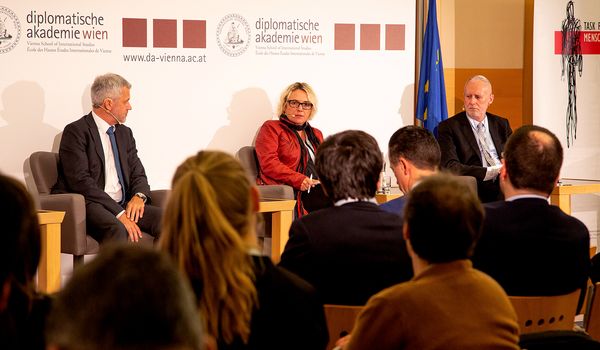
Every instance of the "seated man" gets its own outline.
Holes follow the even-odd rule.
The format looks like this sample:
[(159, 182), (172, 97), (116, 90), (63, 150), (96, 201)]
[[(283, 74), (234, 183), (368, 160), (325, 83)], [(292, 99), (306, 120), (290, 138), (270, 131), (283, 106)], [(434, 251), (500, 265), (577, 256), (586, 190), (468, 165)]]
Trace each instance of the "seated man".
[(287, 244), (282, 255), (280, 265), (299, 275), (314, 286), (321, 295), (325, 304), (363, 305), (369, 297), (382, 289), (412, 277), (412, 270), (402, 233), (402, 224), (398, 215), (386, 212), (379, 208), (374, 198), (383, 161), (377, 142), (373, 137), (361, 131), (346, 131), (328, 137), (319, 147), (316, 158), (316, 170), (324, 190), (336, 205), (313, 212), (293, 222)]
[(65, 127), (60, 144), (59, 155), (60, 160), (58, 179), (52, 193), (72, 192), (82, 194), (86, 202), (86, 218), (88, 233), (100, 242), (107, 239), (138, 241), (142, 236), (142, 230), (157, 238), (160, 230), (161, 209), (151, 205), (150, 190), (144, 168), (138, 156), (135, 142), (131, 129), (124, 125), (128, 112), (132, 108), (129, 101), (131, 84), (117, 74), (107, 74), (96, 77), (91, 89), (91, 95), (93, 110), (87, 115)]
[(509, 295), (521, 296), (552, 295), (566, 294), (580, 288), (585, 291), (590, 266), (589, 251), (589, 231), (581, 221), (564, 213), (561, 209), (548, 203), (548, 198), (558, 180), (563, 158), (563, 149), (557, 137), (547, 129), (536, 126), (523, 126), (512, 135), (506, 145), (504, 152), (503, 166), (500, 173), (500, 186), (507, 200), (486, 205), (486, 215), (482, 236), (473, 256), (473, 265), (496, 279)]
[(479, 197), (482, 202), (489, 202), (502, 199), (497, 178), (500, 167), (500, 161), (505, 144), (512, 131), (507, 119), (486, 112), (494, 99), (491, 83), (485, 76), (477, 75), (468, 80), (464, 87), (464, 111), (440, 123), (438, 129), (438, 140), (441, 151), (441, 169), (447, 169), (458, 175), (472, 176), (476, 178)]
[(411, 189), (425, 177), (436, 173), (440, 162), (440, 148), (434, 136), (427, 130), (421, 127), (415, 126), (405, 126), (396, 131), (390, 138), (388, 146), (388, 151), (391, 167), (393, 171), (400, 189), (405, 195), (401, 197), (384, 203), (380, 206), (383, 210), (397, 214), (403, 217), (403, 209), (406, 202), (407, 195)]
[[(433, 175), (425, 179), (411, 191), (406, 205), (403, 232), (413, 264), (415, 277), (410, 281), (389, 288), (372, 297), (360, 315), (344, 350), (367, 349), (390, 350), (407, 349), (519, 349), (517, 317), (505, 292), (492, 278), (473, 268), (468, 259), (480, 234), (483, 220), (483, 209), (475, 194), (455, 178), (445, 175)], [(343, 338), (338, 344), (346, 342), (349, 338)]]
[(47, 322), (46, 333), (48, 350), (105, 349), (125, 350), (130, 349), (179, 350), (204, 350), (203, 326), (195, 304), (193, 294), (189, 285), (168, 257), (156, 251), (141, 247), (118, 245), (104, 248), (94, 260), (77, 269), (65, 288), (57, 296)]

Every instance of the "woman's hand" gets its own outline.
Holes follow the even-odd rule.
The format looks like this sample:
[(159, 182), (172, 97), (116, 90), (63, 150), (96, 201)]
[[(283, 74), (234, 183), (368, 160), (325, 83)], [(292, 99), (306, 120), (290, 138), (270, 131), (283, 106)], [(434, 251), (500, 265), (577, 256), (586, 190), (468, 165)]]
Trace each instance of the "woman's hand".
[(308, 189), (317, 185), (320, 184), (320, 181), (315, 179), (312, 179), (308, 177), (306, 177), (303, 181), (300, 187), (300, 190), (303, 191), (307, 191)]

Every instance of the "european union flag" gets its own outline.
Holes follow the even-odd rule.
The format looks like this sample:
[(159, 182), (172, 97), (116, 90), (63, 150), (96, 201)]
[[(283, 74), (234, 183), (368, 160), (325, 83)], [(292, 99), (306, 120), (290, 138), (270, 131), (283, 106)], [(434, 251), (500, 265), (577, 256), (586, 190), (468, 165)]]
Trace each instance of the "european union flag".
[(419, 83), (417, 99), (416, 117), (423, 122), (423, 127), (427, 129), (437, 136), (437, 127), (440, 122), (447, 119), (448, 117), (441, 51), (437, 22), (436, 5), (436, 0), (429, 0), (429, 6), (428, 15), (423, 44), (423, 48), (420, 69)]

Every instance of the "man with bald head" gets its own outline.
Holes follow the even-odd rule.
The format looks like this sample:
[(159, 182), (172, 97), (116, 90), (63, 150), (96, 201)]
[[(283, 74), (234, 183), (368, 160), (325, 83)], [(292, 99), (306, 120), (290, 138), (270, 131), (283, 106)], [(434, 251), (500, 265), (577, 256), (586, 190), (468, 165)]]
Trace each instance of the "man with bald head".
[(482, 75), (477, 75), (467, 81), (464, 88), (464, 111), (440, 123), (438, 129), (438, 141), (441, 151), (441, 168), (449, 170), (457, 175), (466, 175), (476, 177), (479, 197), (482, 202), (490, 202), (502, 199), (502, 195), (499, 187), (498, 176), (501, 166), (502, 151), (506, 142), (512, 131), (507, 119), (487, 112), (488, 107), (492, 104), (494, 97), (490, 81)]
[(579, 288), (585, 291), (590, 262), (589, 257), (589, 232), (585, 225), (577, 219), (566, 214), (559, 208), (548, 203), (548, 199), (559, 178), (559, 174), (563, 159), (563, 149), (557, 137), (545, 128), (530, 125), (519, 128), (509, 139), (504, 150), (503, 166), (500, 170), (499, 181), (506, 200), (485, 205), (486, 212), (482, 234), (472, 259), (475, 267), (493, 277), (505, 290), (509, 295), (557, 295), (569, 293)]

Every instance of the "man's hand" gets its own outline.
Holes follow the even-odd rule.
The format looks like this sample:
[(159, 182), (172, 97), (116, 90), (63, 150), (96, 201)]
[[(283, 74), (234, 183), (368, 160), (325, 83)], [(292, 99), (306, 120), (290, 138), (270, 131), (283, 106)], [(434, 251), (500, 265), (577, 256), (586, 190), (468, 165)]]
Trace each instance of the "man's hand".
[[(127, 217), (127, 215), (119, 215), (118, 219), (125, 227), (128, 233), (129, 237), (132, 242), (138, 242), (140, 238), (141, 240), (142, 234), (142, 233), (140, 229), (136, 223)], [(129, 208), (129, 203), (128, 206)]]
[(136, 224), (139, 220), (139, 219), (143, 217), (144, 210), (144, 206), (145, 206), (144, 202), (141, 198), (137, 196), (133, 196), (126, 206), (126, 211), (125, 215)]

